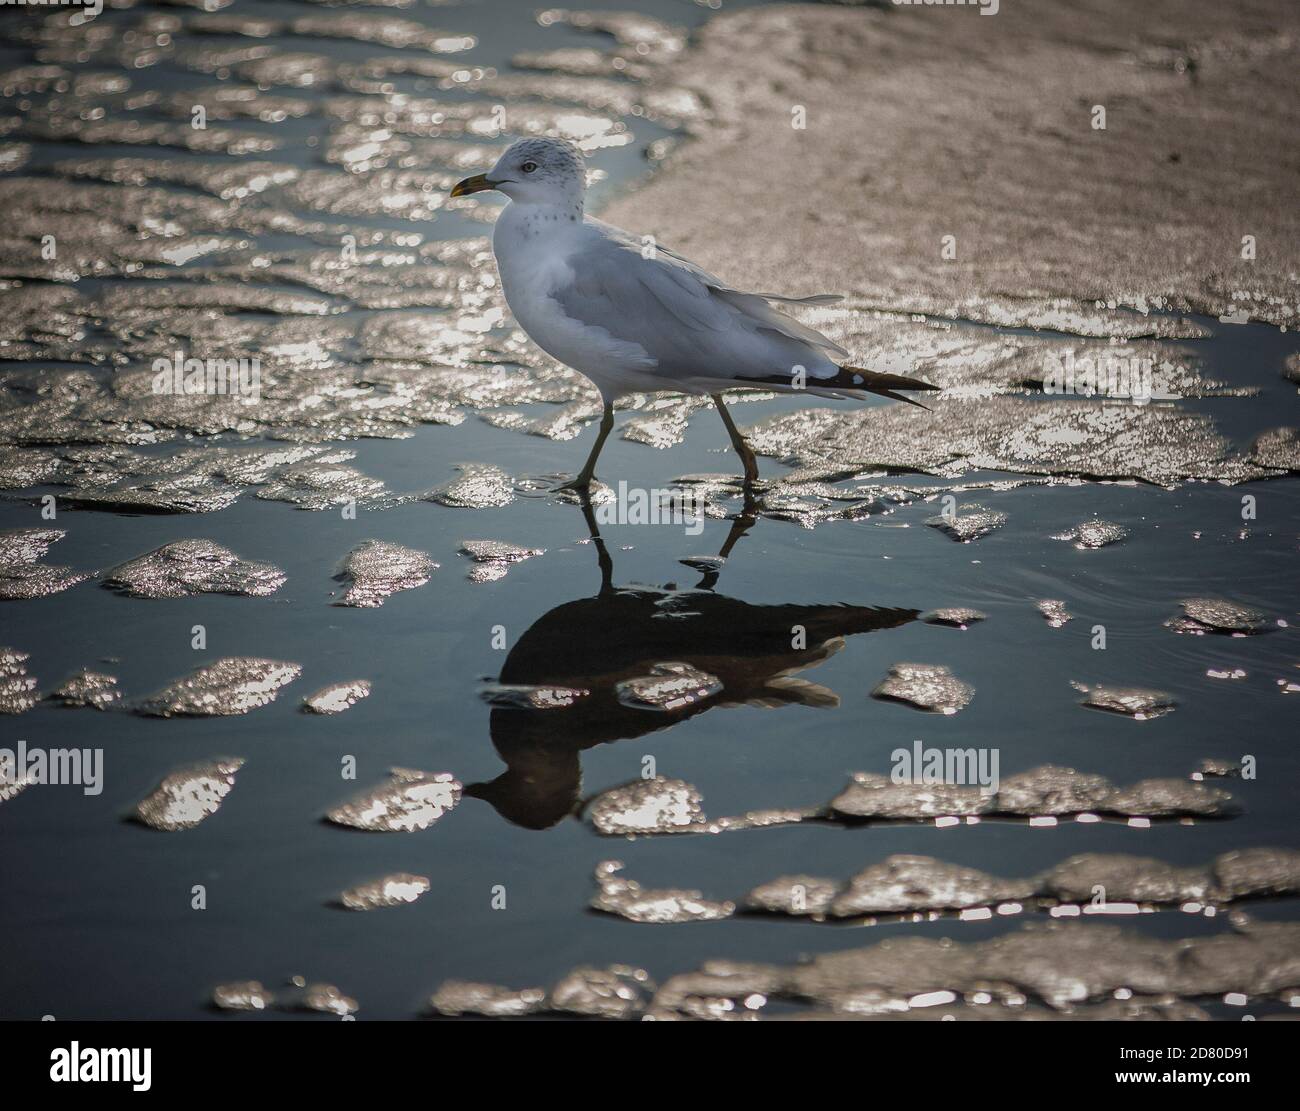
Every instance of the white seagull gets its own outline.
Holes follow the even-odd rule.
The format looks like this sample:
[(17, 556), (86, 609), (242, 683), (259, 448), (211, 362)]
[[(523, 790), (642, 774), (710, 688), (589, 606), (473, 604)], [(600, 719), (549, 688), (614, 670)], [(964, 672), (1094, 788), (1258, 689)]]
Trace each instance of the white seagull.
[(721, 391), (745, 387), (861, 399), (867, 391), (910, 402), (893, 389), (930, 390), (939, 388), (905, 376), (873, 372), (836, 361), (850, 353), (824, 335), (775, 309), (769, 302), (824, 305), (841, 299), (832, 295), (796, 297), (736, 290), (678, 254), (585, 214), (586, 171), (581, 152), (565, 140), (529, 137), (511, 144), (489, 172), (459, 181), (449, 193), (453, 198), (495, 188), (511, 199), (496, 221), (492, 243), (505, 298), (519, 325), (543, 351), (591, 380), (603, 398), (603, 413), (597, 440), (578, 477), (561, 488), (588, 490), (599, 453), (613, 426), (613, 401), (626, 393), (668, 391), (709, 395), (717, 406), (749, 484), (759, 477), (755, 457), (725, 407)]

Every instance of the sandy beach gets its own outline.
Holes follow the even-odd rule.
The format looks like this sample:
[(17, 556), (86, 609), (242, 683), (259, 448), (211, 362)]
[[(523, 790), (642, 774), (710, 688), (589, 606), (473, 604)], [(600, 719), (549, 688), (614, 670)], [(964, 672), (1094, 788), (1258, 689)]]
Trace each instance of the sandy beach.
[[(1156, 3), (1130, 6), (1034, 0), (983, 18), (977, 8), (782, 6), (721, 14), (704, 28), (692, 49), (660, 75), (697, 92), (714, 111), (655, 179), (605, 211), (613, 222), (646, 228), (725, 274), (739, 271), (755, 286), (849, 292), (852, 305), (1074, 332), (1073, 322), (1112, 319), (1108, 309), (1162, 307), (1214, 316), (1243, 309), (1251, 319), (1294, 326), (1300, 308), (1295, 247), (1300, 218), (1294, 198), (1300, 158), (1292, 141), (1300, 125), (1295, 54), (1300, 17), (1284, 3)], [(1254, 258), (1242, 259), (1242, 236), (1255, 238)], [(955, 237), (955, 258), (943, 258), (944, 236)], [(1105, 109), (1105, 130), (1094, 127), (1096, 105)], [(769, 245), (762, 253), (749, 249), (756, 235)]]

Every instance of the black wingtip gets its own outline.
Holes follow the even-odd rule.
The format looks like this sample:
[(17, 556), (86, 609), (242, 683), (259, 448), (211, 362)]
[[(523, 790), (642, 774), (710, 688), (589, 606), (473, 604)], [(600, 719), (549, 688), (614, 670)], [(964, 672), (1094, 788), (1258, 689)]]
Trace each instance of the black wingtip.
[(869, 391), (881, 396), (886, 397), (893, 400), (902, 401), (920, 408), (928, 412), (934, 412), (931, 408), (918, 401), (904, 395), (885, 389), (877, 389)]
[(940, 391), (942, 387), (917, 379), (901, 375), (874, 372), (858, 367), (845, 365), (841, 367), (837, 379), (830, 384), (869, 392), (895, 400), (907, 402), (932, 413), (929, 407), (911, 398), (895, 392), (897, 390)]

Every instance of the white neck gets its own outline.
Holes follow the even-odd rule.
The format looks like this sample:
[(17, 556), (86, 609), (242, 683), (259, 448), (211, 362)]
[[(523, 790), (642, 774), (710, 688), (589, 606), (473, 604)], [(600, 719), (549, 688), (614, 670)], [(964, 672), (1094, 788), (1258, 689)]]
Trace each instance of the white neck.
[(582, 226), (583, 212), (581, 202), (539, 203), (512, 201), (502, 211), (497, 221), (494, 239), (506, 233), (512, 238), (527, 240), (565, 236)]

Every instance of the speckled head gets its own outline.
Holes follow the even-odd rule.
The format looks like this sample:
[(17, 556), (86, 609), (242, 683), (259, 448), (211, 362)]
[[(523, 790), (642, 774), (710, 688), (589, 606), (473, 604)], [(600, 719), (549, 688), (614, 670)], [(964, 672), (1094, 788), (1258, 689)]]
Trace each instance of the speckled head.
[(515, 201), (527, 204), (551, 204), (582, 209), (586, 187), (586, 170), (583, 156), (576, 146), (566, 140), (550, 138), (525, 138), (515, 142), (505, 151), (488, 173), (467, 179), (457, 184), (450, 193), (454, 197), (489, 189), (497, 189)]

